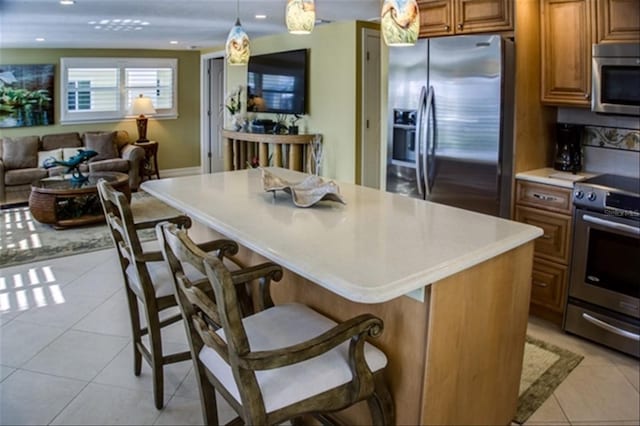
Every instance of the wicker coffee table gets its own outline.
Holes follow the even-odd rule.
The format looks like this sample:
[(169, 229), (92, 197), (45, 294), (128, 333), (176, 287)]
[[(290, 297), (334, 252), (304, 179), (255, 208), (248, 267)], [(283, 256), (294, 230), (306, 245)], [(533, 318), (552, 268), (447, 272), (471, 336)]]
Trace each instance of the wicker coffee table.
[(115, 189), (124, 193), (130, 201), (131, 197), (128, 175), (124, 173), (114, 172), (96, 172), (88, 174), (88, 180), (80, 184), (73, 182), (70, 175), (52, 177), (41, 179), (33, 183), (29, 200), (29, 208), (34, 219), (42, 223), (53, 225), (57, 229), (97, 223), (105, 220), (97, 191), (97, 183), (100, 179), (104, 179), (112, 185)]

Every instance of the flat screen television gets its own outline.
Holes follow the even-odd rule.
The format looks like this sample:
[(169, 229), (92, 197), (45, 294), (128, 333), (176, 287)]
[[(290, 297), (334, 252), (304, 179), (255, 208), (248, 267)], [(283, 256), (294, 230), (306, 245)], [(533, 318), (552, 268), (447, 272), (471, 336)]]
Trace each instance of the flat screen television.
[(287, 114), (307, 114), (307, 65), (308, 49), (295, 50), (251, 56), (248, 65), (247, 100), (247, 111)]

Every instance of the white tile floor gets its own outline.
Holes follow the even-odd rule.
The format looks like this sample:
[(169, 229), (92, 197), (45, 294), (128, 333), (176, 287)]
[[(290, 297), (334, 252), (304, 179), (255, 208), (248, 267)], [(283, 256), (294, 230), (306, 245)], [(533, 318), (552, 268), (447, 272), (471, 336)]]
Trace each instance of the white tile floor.
[[(130, 333), (127, 308), (116, 256), (112, 249), (65, 258), (7, 268), (0, 270), (0, 425), (37, 424), (149, 424), (159, 425), (182, 424), (202, 424), (197, 389), (190, 362), (174, 364), (165, 370), (166, 407), (160, 411), (155, 409), (151, 392), (150, 371), (145, 362), (141, 377), (135, 377), (132, 372)], [(638, 425), (640, 421), (640, 376), (638, 360), (563, 333), (556, 327), (532, 317), (528, 326), (531, 335), (584, 355), (583, 361), (529, 420), (526, 424), (565, 425)], [(178, 323), (171, 326), (164, 335), (167, 350), (187, 348), (183, 325)], [(220, 406), (220, 421), (228, 421), (234, 416), (229, 408)]]

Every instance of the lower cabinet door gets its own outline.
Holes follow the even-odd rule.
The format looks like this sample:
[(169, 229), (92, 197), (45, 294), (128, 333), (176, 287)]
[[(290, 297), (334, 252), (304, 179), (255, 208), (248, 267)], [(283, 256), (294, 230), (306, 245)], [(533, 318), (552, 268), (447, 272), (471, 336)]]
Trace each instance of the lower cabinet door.
[(532, 291), (531, 295), (532, 303), (540, 305), (560, 313), (564, 312), (567, 282), (567, 267), (559, 264), (535, 257), (534, 260), (532, 278)]
[(570, 235), (572, 223), (571, 216), (555, 213), (527, 207), (517, 206), (515, 220), (542, 228), (544, 232), (542, 236), (535, 240), (535, 252), (537, 256), (550, 260), (567, 264), (569, 263), (570, 249)]

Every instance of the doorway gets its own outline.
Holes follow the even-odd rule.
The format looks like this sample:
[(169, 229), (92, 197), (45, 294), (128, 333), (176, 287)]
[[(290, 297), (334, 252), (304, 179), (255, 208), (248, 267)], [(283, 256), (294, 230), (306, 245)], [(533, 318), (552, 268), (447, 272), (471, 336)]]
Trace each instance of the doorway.
[(224, 62), (224, 52), (202, 56), (202, 83), (203, 93), (201, 109), (201, 121), (202, 125), (201, 132), (201, 165), (202, 173), (211, 173), (224, 171), (223, 146), (222, 132), (224, 121), (224, 89), (225, 85)]
[(381, 100), (380, 87), (381, 81), (380, 58), (380, 31), (364, 27), (361, 34), (362, 50), (361, 109), (362, 115), (360, 137), (361, 154), (360, 163), (360, 183), (364, 186), (379, 189), (381, 182), (381, 152), (380, 123), (381, 119), (380, 104)]

